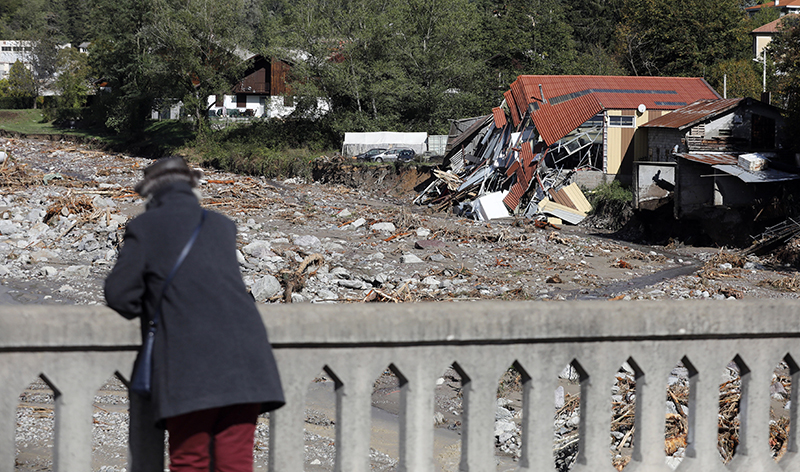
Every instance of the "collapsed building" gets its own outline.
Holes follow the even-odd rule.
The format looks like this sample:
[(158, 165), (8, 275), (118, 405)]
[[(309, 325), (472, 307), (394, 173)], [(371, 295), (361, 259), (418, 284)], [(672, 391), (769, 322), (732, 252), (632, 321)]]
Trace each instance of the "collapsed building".
[(504, 100), (490, 115), (473, 119), (469, 125), (449, 142), (444, 159), (450, 170), (438, 174), (438, 178), (416, 198), (416, 203), (431, 205), (443, 210), (454, 205), (459, 214), (485, 219), (517, 215), (534, 216), (545, 212), (572, 223), (581, 222), (588, 210), (585, 199), (575, 183), (590, 187), (613, 180), (631, 181), (633, 162), (637, 152), (646, 153), (647, 142), (636, 135), (638, 127), (664, 114), (701, 99), (719, 99), (719, 95), (701, 78), (599, 76), (519, 76), (504, 94)]

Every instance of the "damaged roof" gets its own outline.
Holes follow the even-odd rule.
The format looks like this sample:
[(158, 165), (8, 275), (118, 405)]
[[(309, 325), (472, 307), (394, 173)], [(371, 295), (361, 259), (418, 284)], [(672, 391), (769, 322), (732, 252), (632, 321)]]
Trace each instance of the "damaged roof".
[(716, 117), (738, 107), (746, 98), (731, 98), (729, 99), (707, 100), (700, 100), (689, 105), (675, 110), (652, 120), (641, 126), (648, 128), (666, 128), (683, 130), (693, 126), (705, 120)]
[(680, 154), (674, 154), (678, 157), (682, 158), (703, 164), (712, 165), (717, 165), (721, 164), (726, 165), (730, 164), (735, 166), (738, 162), (738, 156), (731, 154), (707, 153), (682, 153)]
[(703, 78), (663, 77), (599, 76), (520, 76), (511, 85), (513, 100), (521, 117), (528, 110), (537, 130), (546, 144), (551, 145), (603, 110), (614, 109), (636, 109), (642, 104), (649, 109), (666, 110), (675, 110), (701, 99), (717, 99), (721, 98)]

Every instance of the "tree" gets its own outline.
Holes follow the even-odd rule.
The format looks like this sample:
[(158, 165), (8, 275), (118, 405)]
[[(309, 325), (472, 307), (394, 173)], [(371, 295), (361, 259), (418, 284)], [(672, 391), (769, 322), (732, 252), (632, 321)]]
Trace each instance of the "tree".
[(750, 97), (760, 100), (762, 88), (761, 71), (761, 67), (750, 59), (731, 59), (714, 64), (709, 70), (707, 79), (710, 85), (722, 95), (727, 82), (727, 97)]
[(88, 79), (90, 72), (86, 55), (81, 53), (75, 48), (62, 48), (58, 53), (58, 60), (57, 64), (58, 74), (54, 84), (56, 89), (59, 93), (59, 107), (65, 109), (75, 109), (83, 107), (86, 103), (89, 88)]
[(776, 69), (776, 76), (778, 84), (778, 97), (786, 111), (786, 136), (791, 140), (790, 144), (795, 152), (800, 152), (800, 16), (788, 15), (781, 21), (779, 28), (779, 34), (774, 37), (768, 47), (768, 56), (774, 58)]
[(709, 66), (721, 61), (746, 57), (750, 49), (749, 29), (739, 0), (695, 1), (652, 0), (625, 0), (621, 22), (617, 29), (617, 51), (625, 60), (625, 65), (629, 72), (636, 75), (703, 76)]
[(18, 99), (19, 105), (27, 107), (33, 102), (35, 107), (34, 100), (38, 93), (36, 83), (32, 72), (18, 59), (11, 67), (8, 74), (9, 94), (10, 97)]
[(210, 95), (226, 93), (239, 79), (246, 66), (246, 54), (236, 53), (249, 45), (250, 31), (244, 27), (250, 7), (244, 0), (153, 0), (153, 17), (141, 30), (141, 35), (150, 45), (149, 52), (160, 60), (163, 71), (169, 78), (168, 86), (171, 92), (167, 96), (181, 99), (189, 114), (195, 118), (197, 124), (205, 123), (208, 106), (207, 99)]
[(486, 103), (480, 95), (480, 84), (484, 77), (483, 62), (479, 60), (476, 32), (478, 27), (476, 10), (469, 0), (412, 0), (401, 4), (382, 0), (333, 0), (326, 2), (306, 0), (295, 4), (284, 24), (289, 25), (285, 33), (278, 32), (273, 36), (286, 39), (268, 50), (264, 54), (284, 54), (293, 62), (292, 93), (301, 97), (300, 105), (315, 106), (318, 96), (330, 100), (331, 110), (328, 118), (337, 132), (382, 130), (444, 132), (448, 126), (448, 119), (485, 111)]

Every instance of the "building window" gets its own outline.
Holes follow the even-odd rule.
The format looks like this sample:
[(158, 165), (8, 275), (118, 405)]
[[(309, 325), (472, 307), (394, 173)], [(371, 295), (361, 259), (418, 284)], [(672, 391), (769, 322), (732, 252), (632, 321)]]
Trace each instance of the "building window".
[(633, 128), (635, 125), (635, 120), (633, 116), (609, 116), (609, 127), (620, 127)]
[(603, 114), (598, 114), (588, 120), (582, 125), (581, 126), (582, 128), (601, 127), (603, 126), (604, 118)]
[(9, 46), (3, 46), (2, 49), (3, 52), (9, 52), (13, 49)]
[(17, 47), (13, 47), (13, 51), (16, 52), (21, 52), (23, 48), (18, 46)]

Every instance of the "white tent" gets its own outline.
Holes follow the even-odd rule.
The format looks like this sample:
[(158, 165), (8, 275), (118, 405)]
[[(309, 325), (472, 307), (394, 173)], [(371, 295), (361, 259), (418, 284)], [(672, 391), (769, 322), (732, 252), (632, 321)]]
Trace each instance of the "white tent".
[(345, 133), (345, 137), (342, 149), (342, 155), (350, 157), (364, 152), (373, 148), (382, 148), (405, 147), (413, 149), (416, 153), (420, 154), (427, 151), (427, 141), (428, 135), (424, 132), (407, 133), (393, 132), (365, 132), (363, 133)]

